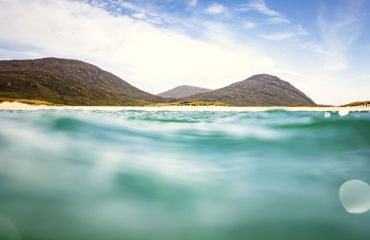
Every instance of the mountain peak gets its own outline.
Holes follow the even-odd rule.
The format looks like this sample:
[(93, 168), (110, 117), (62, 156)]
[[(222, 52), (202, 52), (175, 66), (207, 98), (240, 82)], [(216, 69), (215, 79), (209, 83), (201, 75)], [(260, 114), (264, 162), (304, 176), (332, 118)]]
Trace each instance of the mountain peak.
[(163, 92), (157, 95), (164, 98), (173, 98), (177, 99), (189, 97), (194, 95), (211, 91), (210, 89), (197, 87), (188, 85), (181, 85), (174, 88), (164, 92)]
[(280, 78), (274, 75), (266, 74), (267, 73), (263, 73), (261, 74), (257, 74), (250, 76), (252, 77), (247, 78), (247, 80), (267, 80), (265, 79), (274, 80), (281, 80)]

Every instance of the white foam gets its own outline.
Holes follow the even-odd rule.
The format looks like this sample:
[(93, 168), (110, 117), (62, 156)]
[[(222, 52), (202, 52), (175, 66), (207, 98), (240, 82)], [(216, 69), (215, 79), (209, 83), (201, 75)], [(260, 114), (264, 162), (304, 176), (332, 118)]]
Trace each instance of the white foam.
[(340, 109), (338, 112), (339, 116), (345, 116), (349, 114), (351, 112), (347, 109)]

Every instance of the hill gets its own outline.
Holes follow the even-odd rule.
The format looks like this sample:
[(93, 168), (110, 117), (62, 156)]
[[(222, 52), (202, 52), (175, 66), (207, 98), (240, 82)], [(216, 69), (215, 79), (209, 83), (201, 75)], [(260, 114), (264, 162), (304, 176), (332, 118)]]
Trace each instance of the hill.
[(0, 61), (0, 99), (21, 99), (25, 101), (43, 101), (51, 104), (74, 105), (141, 106), (159, 103), (181, 101), (181, 103), (200, 105), (224, 104), (238, 106), (289, 106), (316, 105), (312, 100), (289, 83), (271, 75), (263, 74), (255, 75), (247, 79), (213, 91), (208, 89), (183, 85), (160, 94), (157, 96), (143, 91), (131, 85), (118, 77), (91, 64), (76, 60), (52, 58), (42, 58), (44, 59)]
[(343, 107), (350, 107), (365, 106), (370, 106), (370, 101), (356, 101), (358, 102), (347, 103), (349, 104), (340, 105)]
[(185, 85), (181, 85), (172, 89), (159, 94), (157, 95), (164, 98), (172, 98), (177, 99), (189, 97), (193, 95), (194, 95), (211, 91), (210, 89), (203, 88), (192, 86)]
[(225, 87), (205, 93), (198, 94), (187, 98), (188, 100), (199, 101), (220, 102), (237, 106), (304, 106), (315, 105), (314, 101), (313, 101), (303, 93), (288, 82), (282, 80), (278, 77), (266, 74), (257, 74), (243, 81), (237, 82)]
[(163, 102), (167, 100), (143, 91), (133, 86), (116, 76), (93, 65), (81, 61), (75, 60), (52, 58), (44, 58), (33, 60), (20, 60), (0, 61), (0, 98), (21, 99), (40, 100), (56, 104), (77, 105), (146, 105), (155, 102)]

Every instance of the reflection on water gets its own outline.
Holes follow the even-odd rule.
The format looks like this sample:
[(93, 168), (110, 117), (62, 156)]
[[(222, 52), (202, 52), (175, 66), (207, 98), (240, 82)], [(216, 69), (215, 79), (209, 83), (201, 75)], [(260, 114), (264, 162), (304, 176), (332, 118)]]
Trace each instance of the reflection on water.
[(370, 239), (370, 213), (351, 215), (341, 206), (338, 196), (340, 185), (351, 179), (359, 179), (370, 184), (370, 116), (368, 112), (343, 114), (333, 113), (269, 111), (256, 113), (218, 112), (75, 111), (70, 110), (60, 111), (0, 111), (0, 239), (143, 239), (167, 240), (271, 239)]

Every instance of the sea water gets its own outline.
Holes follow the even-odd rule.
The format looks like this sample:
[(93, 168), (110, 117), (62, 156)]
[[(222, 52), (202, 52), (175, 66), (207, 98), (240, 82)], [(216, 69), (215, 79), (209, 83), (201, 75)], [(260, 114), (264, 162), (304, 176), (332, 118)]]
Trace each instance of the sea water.
[(353, 179), (370, 183), (370, 112), (352, 112), (346, 115), (335, 112), (290, 112), (286, 111), (240, 112), (111, 111), (95, 110), (41, 110), (37, 111), (0, 111), (0, 239), (59, 240), (85, 239), (190, 240), (221, 240), (308, 239), (313, 240), (370, 239), (370, 212), (359, 214), (351, 214), (344, 209), (339, 198), (339, 190), (343, 183)]

